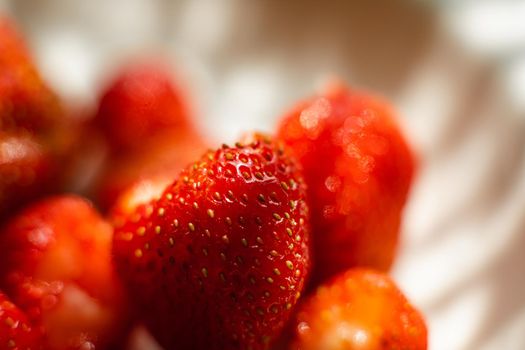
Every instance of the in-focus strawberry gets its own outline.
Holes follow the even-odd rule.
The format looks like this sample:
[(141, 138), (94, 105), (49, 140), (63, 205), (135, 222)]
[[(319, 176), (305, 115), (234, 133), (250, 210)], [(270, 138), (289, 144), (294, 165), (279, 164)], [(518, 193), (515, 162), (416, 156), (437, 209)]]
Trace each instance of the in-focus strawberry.
[(11, 302), (4, 293), (0, 292), (0, 349), (25, 350), (36, 350), (41, 349), (40, 342), (40, 333), (32, 327), (26, 315)]
[(168, 349), (267, 349), (281, 331), (302, 291), (309, 268), (309, 241), (304, 181), (294, 161), (282, 148), (269, 140), (257, 135), (251, 143), (210, 151), (192, 165), (182, 171), (179, 178), (165, 190), (161, 197), (137, 208), (122, 225), (116, 228), (113, 248), (117, 269), (140, 308), (144, 321), (161, 345)]
[(395, 349), (412, 350), (427, 350), (427, 330), (423, 317), (410, 303), (389, 277), (379, 272), (365, 269), (351, 269), (327, 283), (319, 287), (313, 295), (308, 298), (301, 304), (293, 322), (295, 338), (289, 349), (294, 350), (391, 350)]
[(126, 306), (123, 291), (114, 273), (111, 260), (112, 226), (101, 218), (88, 201), (76, 196), (61, 196), (47, 199), (28, 207), (9, 222), (0, 235), (0, 286), (27, 315), (32, 323), (43, 330), (45, 347), (52, 350), (75, 349), (110, 348), (124, 330), (127, 320)]
[(368, 266), (387, 271), (393, 260), (398, 238), (402, 210), (406, 200), (414, 167), (412, 155), (397, 125), (394, 114), (387, 103), (375, 97), (340, 86), (334, 86), (324, 94), (302, 102), (283, 118), (278, 133), (280, 139), (289, 146), (304, 168), (304, 174), (307, 185), (312, 218), (313, 258), (315, 262), (312, 279), (319, 282), (339, 272), (355, 266)]

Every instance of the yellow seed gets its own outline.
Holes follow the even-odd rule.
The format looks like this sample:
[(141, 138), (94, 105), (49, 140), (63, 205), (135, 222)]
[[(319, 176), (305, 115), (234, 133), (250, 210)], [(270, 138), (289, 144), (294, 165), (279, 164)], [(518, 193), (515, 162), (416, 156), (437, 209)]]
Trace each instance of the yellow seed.
[(242, 238), (241, 241), (244, 247), (247, 247), (248, 245), (247, 240), (244, 238)]
[(273, 216), (275, 220), (280, 220), (281, 218), (281, 216), (277, 213), (273, 213), (272, 216)]
[(287, 260), (286, 261), (285, 263), (288, 269), (293, 270), (293, 263), (291, 261)]
[(208, 270), (206, 268), (202, 268), (201, 272), (202, 272), (203, 275), (206, 279), (208, 276)]
[(290, 219), (290, 214), (287, 212), (285, 212), (284, 215), (286, 218), (286, 219)]
[(194, 208), (197, 209), (199, 208), (199, 206), (197, 202), (194, 202), (193, 205)]
[(205, 233), (207, 237), (211, 237), (211, 233), (210, 233), (209, 229), (205, 229)]
[(229, 239), (227, 235), (223, 235), (222, 237), (222, 241), (227, 244), (229, 243)]
[(158, 215), (162, 217), (162, 215), (163, 217), (165, 213), (165, 209), (163, 208), (159, 208), (158, 211)]
[(160, 226), (156, 226), (155, 228), (155, 232), (156, 234), (160, 234), (161, 230), (161, 227)]
[(262, 173), (258, 172), (257, 173), (256, 171), (255, 176), (257, 179), (262, 180), (263, 178), (263, 177)]
[(274, 281), (272, 277), (267, 277), (266, 280), (268, 283), (272, 284)]
[(301, 241), (301, 236), (300, 235), (296, 235), (295, 239), (297, 242)]
[(174, 226), (177, 227), (179, 226), (179, 222), (178, 219), (174, 219), (173, 222)]
[(295, 272), (295, 276), (298, 277), (301, 275), (301, 272), (298, 268)]
[(225, 220), (228, 225), (232, 225), (232, 221), (230, 217), (226, 217), (226, 219)]
[(210, 218), (214, 218), (214, 214), (215, 216), (214, 210), (210, 209), (207, 210), (207, 214)]
[(216, 191), (213, 195), (216, 200), (220, 200), (221, 198), (220, 194), (217, 192)]
[(285, 191), (289, 190), (289, 186), (283, 181), (282, 183), (281, 181), (281, 186)]
[(285, 306), (287, 310), (291, 309), (292, 305), (292, 304), (288, 302), (288, 304), (287, 302)]
[(225, 254), (221, 252), (220, 255), (221, 259), (224, 261), (226, 261), (226, 255)]
[(293, 233), (291, 229), (290, 228), (286, 228), (286, 231), (289, 237), (290, 236), (291, 237)]
[(189, 230), (192, 232), (196, 231), (195, 230), (195, 227), (193, 223), (189, 222), (191, 223), (188, 223)]
[(173, 237), (169, 237), (169, 242), (170, 246), (174, 246), (174, 241)]
[(272, 257), (277, 257), (278, 256), (278, 252), (274, 250), (271, 250), (270, 253), (270, 255), (274, 256)]
[(143, 253), (141, 249), (136, 249), (135, 251), (135, 255), (137, 258), (141, 258), (143, 255)]
[(226, 153), (225, 156), (226, 159), (229, 160), (233, 160), (234, 158), (233, 154), (230, 153)]
[(166, 196), (167, 200), (172, 200), (173, 199), (173, 195), (171, 193), (167, 193)]
[(259, 244), (263, 244), (264, 243), (261, 237), (257, 236), (256, 240)]
[(279, 276), (281, 274), (279, 269), (278, 268), (274, 268), (273, 271), (275, 275)]

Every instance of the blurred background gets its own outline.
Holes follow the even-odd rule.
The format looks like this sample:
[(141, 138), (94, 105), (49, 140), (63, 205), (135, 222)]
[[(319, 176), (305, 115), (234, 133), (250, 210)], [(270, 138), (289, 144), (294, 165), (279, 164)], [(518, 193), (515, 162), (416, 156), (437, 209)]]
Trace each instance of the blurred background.
[(299, 99), (309, 96), (331, 79), (337, 77), (356, 87), (366, 89), (385, 96), (396, 106), (407, 137), (420, 157), (420, 169), (405, 212), (400, 254), (392, 274), (405, 292), (427, 316), (430, 330), (430, 350), (476, 349), (525, 349), (525, 156), (525, 1), (341, 1), (143, 0), (15, 0), (0, 0), (0, 9), (13, 17), (26, 37), (44, 77), (74, 109), (94, 110), (102, 87), (117, 69), (128, 62), (145, 56), (164, 57), (182, 77), (197, 114), (196, 121), (203, 132), (218, 143), (230, 142), (246, 130), (272, 131), (279, 116)]

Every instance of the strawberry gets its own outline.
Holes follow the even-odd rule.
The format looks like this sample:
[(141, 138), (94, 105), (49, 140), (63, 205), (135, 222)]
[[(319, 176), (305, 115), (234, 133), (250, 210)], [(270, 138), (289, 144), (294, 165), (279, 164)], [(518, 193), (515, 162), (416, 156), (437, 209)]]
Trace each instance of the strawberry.
[(309, 268), (307, 212), (304, 183), (293, 159), (275, 143), (261, 136), (255, 136), (253, 142), (209, 151), (193, 164), (182, 171), (178, 179), (167, 187), (160, 198), (138, 207), (123, 224), (115, 228), (113, 251), (118, 272), (138, 306), (146, 324), (159, 343), (167, 349), (266, 349), (282, 329), (302, 291)]
[(7, 216), (28, 201), (44, 195), (60, 186), (59, 176), (61, 165), (66, 155), (72, 136), (59, 100), (43, 81), (38, 72), (22, 39), (8, 20), (0, 16), (0, 219)]
[(153, 179), (168, 178), (171, 180), (176, 177), (181, 170), (188, 164), (202, 154), (205, 149), (204, 144), (199, 137), (182, 131), (175, 137), (169, 137), (152, 140), (144, 145), (144, 149), (125, 154), (118, 156), (110, 156), (109, 163), (103, 171), (97, 185), (96, 193), (95, 195), (101, 208), (105, 210), (115, 205), (117, 198), (122, 195), (124, 191), (136, 183), (144, 180)]
[(385, 350), (397, 349), (412, 350), (425, 350), (427, 346), (427, 330), (423, 317), (409, 302), (388, 276), (376, 271), (365, 269), (351, 269), (321, 287), (301, 304), (293, 322), (295, 333), (295, 338), (290, 349), (313, 350), (323, 349), (330, 350), (337, 350), (341, 349), (350, 350), (356, 349)]
[(57, 123), (62, 116), (62, 112), (58, 99), (42, 80), (23, 41), (10, 21), (0, 16), (0, 129), (5, 130), (20, 128), (29, 130), (36, 133), (45, 133)]
[(148, 62), (132, 65), (123, 70), (109, 86), (100, 99), (98, 112), (93, 121), (105, 135), (114, 150), (118, 152), (127, 151), (144, 147), (144, 143), (160, 137), (165, 133), (169, 133), (173, 130), (183, 130), (190, 129), (189, 112), (184, 100), (182, 90), (173, 82), (172, 75), (162, 63), (156, 62)]
[(135, 63), (124, 69), (109, 86), (100, 99), (98, 111), (91, 124), (86, 130), (89, 140), (94, 139), (93, 135), (101, 135), (108, 151), (108, 157), (95, 189), (95, 196), (99, 205), (105, 210), (111, 207), (123, 191), (137, 181), (147, 178), (165, 176), (173, 179), (179, 171), (204, 151), (206, 147), (191, 122), (190, 113), (183, 91), (174, 81), (173, 77), (165, 66), (156, 62)]
[(103, 220), (88, 202), (76, 196), (61, 196), (47, 199), (28, 207), (9, 222), (0, 236), (0, 286), (27, 315), (33, 324), (43, 329), (46, 348), (53, 350), (70, 349), (90, 349), (94, 346), (108, 347), (123, 333), (127, 315), (122, 290), (114, 274), (111, 262), (111, 254), (112, 229), (110, 224)]
[(278, 132), (279, 138), (290, 148), (303, 166), (311, 211), (314, 268), (312, 280), (318, 282), (354, 266), (370, 266), (384, 271), (388, 270), (393, 260), (398, 238), (401, 215), (412, 178), (414, 163), (411, 153), (396, 123), (394, 114), (385, 102), (375, 97), (340, 86), (335, 86), (324, 94), (301, 103), (282, 119)]
[(20, 310), (0, 291), (0, 349), (27, 350), (35, 350), (40, 349), (40, 344), (39, 333), (30, 324), (25, 314)]

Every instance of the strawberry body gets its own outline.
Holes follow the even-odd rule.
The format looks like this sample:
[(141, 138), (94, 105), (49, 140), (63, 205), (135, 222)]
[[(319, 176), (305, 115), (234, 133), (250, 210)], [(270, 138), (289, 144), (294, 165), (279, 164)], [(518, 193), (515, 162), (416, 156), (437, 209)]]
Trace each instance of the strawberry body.
[(25, 314), (10, 301), (5, 294), (0, 291), (0, 349), (27, 350), (36, 350), (41, 349), (40, 342), (40, 337), (38, 331), (33, 328)]
[(315, 262), (313, 279), (318, 282), (350, 267), (357, 266), (368, 266), (387, 271), (393, 261), (399, 230), (402, 209), (405, 203), (414, 167), (411, 153), (397, 125), (390, 107), (378, 98), (337, 86), (320, 96), (315, 97), (300, 104), (283, 118), (278, 133), (281, 140), (292, 149), (303, 167), (307, 184), (312, 217), (313, 258)]
[(42, 80), (32, 60), (23, 40), (9, 20), (0, 16), (0, 129), (7, 130), (22, 128), (39, 134), (46, 133), (62, 118), (62, 112), (58, 99)]
[(191, 115), (184, 92), (175, 81), (167, 66), (159, 62), (142, 62), (129, 65), (114, 79), (100, 98), (98, 111), (91, 124), (86, 130), (89, 140), (94, 139), (93, 135), (99, 135), (108, 154), (106, 162), (96, 186), (95, 195), (100, 206), (105, 210), (111, 207), (123, 191), (137, 181), (153, 177), (166, 176), (174, 179), (179, 171), (205, 151), (206, 146), (192, 124)]
[(102, 130), (114, 151), (127, 151), (143, 147), (145, 142), (158, 138), (163, 134), (172, 130), (184, 130), (190, 128), (189, 112), (184, 99), (182, 91), (173, 80), (171, 73), (160, 62), (149, 62), (132, 65), (123, 70), (109, 86), (100, 99), (98, 112), (94, 119), (94, 123)]
[(381, 273), (365, 269), (351, 269), (322, 286), (300, 306), (294, 321), (295, 340), (289, 349), (314, 350), (320, 349), (333, 350), (389, 350), (393, 349), (416, 350), (425, 350), (427, 346), (427, 330), (423, 317), (409, 302), (389, 277)]
[(35, 204), (21, 212), (8, 223), (0, 236), (0, 286), (27, 315), (32, 323), (43, 330), (45, 347), (52, 350), (91, 348), (89, 346), (110, 346), (123, 331), (127, 315), (122, 290), (114, 274), (110, 258), (112, 234), (111, 226), (99, 216), (89, 202), (74, 196), (63, 196), (50, 198)]
[(69, 131), (59, 100), (43, 81), (32, 61), (24, 42), (13, 26), (7, 19), (0, 16), (0, 220), (10, 214), (29, 201), (49, 193), (59, 187), (60, 166), (65, 158), (70, 141)]
[(259, 138), (248, 145), (222, 148), (214, 152), (209, 152), (181, 173), (179, 178), (165, 190), (161, 198), (139, 207), (115, 232), (113, 249), (118, 270), (138, 304), (147, 325), (160, 344), (169, 349), (204, 349), (267, 348), (283, 327), (302, 290), (309, 267), (307, 212), (304, 183), (295, 163), (272, 142)]

